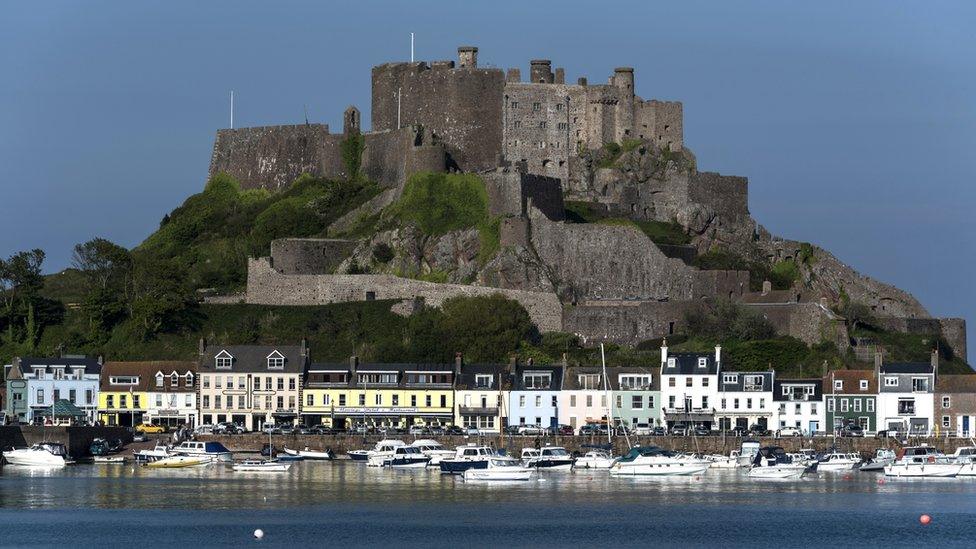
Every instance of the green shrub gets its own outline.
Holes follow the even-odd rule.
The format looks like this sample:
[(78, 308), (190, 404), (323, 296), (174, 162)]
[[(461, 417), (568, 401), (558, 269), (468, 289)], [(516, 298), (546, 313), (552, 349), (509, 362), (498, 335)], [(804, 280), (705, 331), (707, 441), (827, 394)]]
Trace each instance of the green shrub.
[(451, 231), (475, 227), (488, 221), (488, 200), (484, 182), (475, 174), (455, 174), (422, 172), (411, 175), (405, 187), (402, 196), (392, 209), (393, 216), (405, 222), (414, 223), (425, 235), (438, 236)]
[(346, 170), (347, 176), (350, 181), (358, 180), (360, 176), (361, 161), (362, 155), (365, 145), (364, 137), (358, 132), (354, 132), (347, 135), (340, 143), (340, 152), (343, 163)]
[(785, 290), (791, 288), (794, 282), (800, 280), (801, 275), (797, 264), (791, 259), (786, 259), (776, 263), (772, 268), (769, 274), (770, 280), (774, 290)]
[(386, 243), (381, 242), (374, 245), (372, 249), (372, 256), (377, 262), (385, 264), (392, 260), (395, 256), (394, 250)]

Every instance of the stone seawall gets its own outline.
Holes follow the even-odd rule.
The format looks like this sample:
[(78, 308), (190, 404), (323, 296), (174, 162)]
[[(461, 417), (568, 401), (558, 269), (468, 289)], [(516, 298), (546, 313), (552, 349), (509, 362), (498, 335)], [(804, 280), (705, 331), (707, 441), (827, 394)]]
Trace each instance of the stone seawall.
[(78, 458), (90, 455), (89, 448), (93, 439), (98, 438), (112, 439), (119, 438), (128, 443), (132, 441), (132, 433), (125, 428), (119, 427), (50, 427), (28, 426), (0, 426), (0, 448), (5, 450), (14, 447), (26, 447), (39, 442), (56, 442), (64, 444), (72, 457)]
[[(583, 445), (607, 443), (605, 438), (573, 436), (539, 438), (527, 436), (494, 436), (476, 437), (450, 436), (428, 437), (393, 436), (388, 438), (400, 439), (409, 444), (415, 438), (433, 438), (449, 448), (470, 443), (482, 444), (505, 449), (512, 455), (518, 456), (523, 448), (549, 444), (565, 447), (570, 452), (586, 453), (587, 449)], [(330, 449), (341, 459), (346, 458), (345, 453), (351, 450), (370, 449), (383, 437), (354, 435), (275, 435), (272, 440), (277, 448), (301, 449), (306, 447), (317, 450)], [(710, 436), (706, 437), (631, 437), (631, 443), (646, 446), (655, 445), (669, 450), (728, 455), (730, 451), (741, 448), (742, 439), (734, 437)], [(250, 433), (243, 435), (200, 435), (197, 440), (218, 441), (234, 452), (257, 452), (268, 442), (268, 436), (262, 433)], [(877, 439), (869, 438), (836, 438), (836, 448), (844, 452), (858, 452), (865, 458), (873, 456), (878, 448), (899, 449), (902, 445), (895, 439)], [(816, 437), (812, 439), (804, 438), (761, 439), (760, 444), (782, 446), (788, 453), (808, 448), (823, 452), (835, 444), (833, 437)], [(967, 438), (931, 438), (911, 441), (909, 445), (926, 443), (948, 453), (954, 452), (957, 447), (971, 445)], [(626, 442), (621, 436), (614, 439), (614, 453), (619, 456), (629, 450)]]

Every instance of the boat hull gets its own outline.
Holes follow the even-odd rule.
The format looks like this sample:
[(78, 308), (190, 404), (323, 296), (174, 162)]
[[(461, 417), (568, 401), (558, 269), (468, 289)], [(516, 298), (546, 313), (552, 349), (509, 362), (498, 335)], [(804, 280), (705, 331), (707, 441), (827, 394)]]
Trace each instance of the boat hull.
[(148, 468), (156, 468), (161, 469), (178, 468), (195, 467), (208, 465), (211, 461), (205, 457), (191, 456), (173, 456), (145, 464), (144, 466)]
[(466, 471), (472, 469), (487, 469), (488, 465), (488, 460), (462, 460), (444, 459), (438, 464), (440, 468), (441, 473), (454, 474), (462, 474)]
[(426, 456), (421, 458), (391, 458), (384, 461), (383, 466), (398, 469), (413, 469), (426, 468), (429, 460)]
[(963, 477), (976, 477), (976, 463), (967, 463), (962, 465), (962, 467), (957, 475)]
[(890, 461), (884, 461), (880, 462), (872, 462), (863, 464), (859, 469), (860, 471), (865, 472), (884, 472), (885, 468), (893, 463)]
[(588, 458), (582, 457), (576, 459), (573, 467), (577, 469), (609, 469), (613, 464), (615, 460), (612, 458)]
[(530, 462), (524, 465), (529, 468), (534, 468), (541, 471), (570, 471), (573, 466), (573, 458), (559, 459), (551, 459), (543, 458), (530, 461)]
[(770, 480), (796, 480), (801, 478), (806, 471), (806, 467), (802, 466), (760, 466), (751, 468), (748, 474), (751, 479)]
[(63, 456), (55, 455), (48, 452), (25, 449), (19, 449), (3, 452), (3, 458), (8, 464), (18, 466), (43, 467), (65, 467), (67, 463)]
[(679, 476), (687, 476), (705, 473), (711, 464), (707, 462), (686, 462), (633, 464), (619, 462), (609, 469), (611, 476), (646, 476), (650, 477)]
[(364, 450), (355, 450), (353, 451), (347, 452), (347, 456), (353, 461), (361, 462), (365, 462), (369, 459), (368, 451)]
[(900, 464), (896, 463), (885, 467), (885, 476), (901, 478), (951, 478), (957, 476), (964, 466), (958, 464), (936, 463), (912, 464)]
[(527, 468), (507, 468), (477, 469), (469, 469), (462, 474), (465, 481), (497, 481), (504, 482), (527, 481), (531, 479), (532, 475), (532, 470)]
[(856, 464), (852, 462), (830, 463), (832, 462), (817, 462), (817, 470), (825, 472), (844, 472), (853, 470)]
[(276, 464), (260, 465), (236, 464), (231, 468), (237, 472), (249, 472), (276, 473), (287, 472), (292, 464), (289, 463), (274, 463)]

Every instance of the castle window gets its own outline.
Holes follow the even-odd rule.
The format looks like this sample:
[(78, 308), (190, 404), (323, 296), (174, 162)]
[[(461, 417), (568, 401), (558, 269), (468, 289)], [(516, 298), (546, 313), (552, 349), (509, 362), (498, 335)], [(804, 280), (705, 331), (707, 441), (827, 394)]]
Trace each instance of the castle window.
[(511, 108), (514, 109), (518, 109), (519, 107), (519, 103), (516, 101), (512, 101), (510, 105)]
[(533, 103), (533, 111), (541, 111), (541, 103), (535, 102), (537, 103)]
[(558, 104), (557, 102), (556, 107), (557, 112), (562, 110), (562, 104)]
[(521, 126), (521, 121), (515, 121), (514, 124), (514, 128), (519, 129)]
[(665, 131), (667, 131), (671, 128), (670, 127), (669, 125), (665, 125), (664, 128)]
[(539, 122), (539, 127), (540, 129), (544, 129), (547, 128), (547, 122), (543, 121)]
[(557, 124), (557, 129), (561, 130), (565, 130), (568, 129), (568, 124), (564, 122), (562, 122)]

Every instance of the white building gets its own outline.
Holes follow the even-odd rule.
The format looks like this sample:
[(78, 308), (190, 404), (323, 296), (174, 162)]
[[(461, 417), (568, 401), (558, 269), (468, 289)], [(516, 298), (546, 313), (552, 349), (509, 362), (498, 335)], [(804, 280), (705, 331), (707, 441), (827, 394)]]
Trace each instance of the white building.
[(935, 382), (938, 372), (938, 353), (934, 350), (929, 363), (883, 363), (879, 354), (876, 360), (876, 376), (878, 380), (878, 418), (879, 428), (922, 436), (928, 435), (934, 427), (935, 420), (934, 401)]
[(715, 409), (717, 402), (719, 388), (718, 377), (721, 371), (721, 346), (716, 346), (714, 354), (706, 353), (669, 353), (666, 345), (661, 347), (661, 384), (660, 388), (663, 410), (663, 420), (669, 428), (679, 425), (694, 426), (710, 429), (715, 428)]
[(735, 372), (725, 371), (718, 376), (719, 390), (716, 413), (718, 428), (723, 431), (736, 427), (750, 429), (755, 426), (762, 430), (775, 429), (772, 419), (774, 409), (773, 402), (773, 387), (774, 375), (772, 371), (760, 372)]
[(774, 379), (773, 391), (774, 411), (770, 429), (777, 431), (786, 427), (798, 428), (804, 436), (811, 436), (816, 433), (828, 431), (825, 416), (825, 405), (823, 401), (823, 380), (819, 378), (813, 379)]

